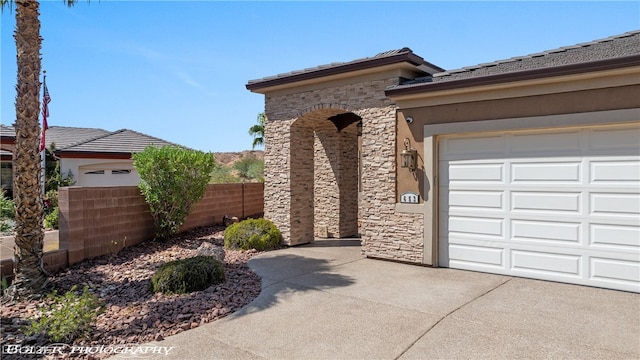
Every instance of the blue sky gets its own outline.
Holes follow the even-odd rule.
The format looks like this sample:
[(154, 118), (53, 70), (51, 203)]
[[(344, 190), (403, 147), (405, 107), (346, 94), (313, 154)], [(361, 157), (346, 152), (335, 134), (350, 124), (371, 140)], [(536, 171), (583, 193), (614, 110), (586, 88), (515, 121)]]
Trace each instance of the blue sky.
[[(128, 128), (203, 151), (239, 151), (251, 148), (252, 138), (247, 131), (264, 107), (264, 96), (246, 91), (247, 81), (299, 69), (368, 57), (384, 51), (408, 47), (428, 61), (447, 70), (599, 39), (640, 28), (640, 2), (435, 2), (431, 1), (353, 2), (332, 1), (328, 2), (114, 1), (80, 1), (68, 9), (61, 0), (41, 2), (42, 66), (47, 72), (47, 84), (51, 96), (49, 125), (96, 127), (112, 131)], [(13, 32), (15, 27), (14, 13), (6, 10), (1, 15), (0, 123), (10, 125), (16, 120), (14, 107), (16, 72)]]

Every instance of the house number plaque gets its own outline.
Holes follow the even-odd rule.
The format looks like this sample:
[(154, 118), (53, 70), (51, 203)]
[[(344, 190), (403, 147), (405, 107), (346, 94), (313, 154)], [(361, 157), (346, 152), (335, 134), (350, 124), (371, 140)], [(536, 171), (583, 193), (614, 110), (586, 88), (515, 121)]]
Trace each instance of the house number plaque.
[(406, 192), (402, 194), (400, 198), (400, 202), (403, 203), (418, 204), (419, 202), (419, 195), (413, 192)]

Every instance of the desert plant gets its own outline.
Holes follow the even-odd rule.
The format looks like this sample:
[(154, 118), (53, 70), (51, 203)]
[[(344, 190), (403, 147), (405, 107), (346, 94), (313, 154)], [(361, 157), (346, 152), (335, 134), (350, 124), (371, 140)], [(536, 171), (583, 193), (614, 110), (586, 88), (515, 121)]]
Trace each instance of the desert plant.
[(13, 219), (15, 218), (15, 205), (13, 201), (5, 196), (4, 190), (0, 199), (0, 234), (10, 234), (13, 230), (15, 222)]
[(149, 146), (144, 151), (133, 155), (134, 165), (141, 178), (139, 187), (149, 205), (156, 229), (156, 239), (165, 239), (177, 233), (194, 204), (201, 199), (205, 191), (215, 165), (215, 160), (212, 154), (175, 146), (166, 146), (161, 148)]
[(221, 164), (216, 166), (212, 173), (211, 180), (210, 178), (210, 183), (218, 184), (233, 183), (237, 183), (241, 182), (241, 179), (233, 174), (232, 173), (233, 169), (229, 166)]
[(46, 192), (44, 197), (45, 205), (46, 206), (51, 208), (51, 210), (54, 208), (58, 207), (58, 190), (50, 190)]
[(70, 290), (63, 295), (58, 295), (56, 290), (47, 295), (47, 304), (40, 310), (42, 315), (39, 319), (32, 321), (25, 331), (26, 335), (39, 334), (43, 334), (51, 341), (69, 343), (79, 337), (83, 337), (88, 335), (98, 315), (104, 311), (103, 303), (94, 295), (90, 293), (86, 285), (80, 295), (77, 291), (77, 286), (73, 286)]
[(241, 221), (230, 226), (225, 230), (224, 237), (224, 243), (226, 248), (235, 249), (241, 249), (245, 250), (254, 249), (262, 251), (276, 248), (279, 244), (281, 239), (281, 235), (278, 229), (270, 220), (262, 219), (249, 219)]
[(259, 181), (263, 180), (264, 174), (264, 161), (255, 157), (244, 157), (239, 160), (233, 164), (233, 169), (235, 170), (242, 181)]
[(259, 146), (265, 145), (264, 144), (265, 123), (267, 119), (265, 112), (258, 114), (257, 119), (257, 124), (253, 125), (249, 130), (249, 134), (254, 137), (252, 148), (256, 148), (254, 147)]
[(211, 256), (198, 256), (169, 262), (161, 266), (152, 277), (149, 287), (150, 291), (155, 292), (181, 294), (204, 290), (214, 284), (224, 282), (225, 278), (223, 264)]
[(2, 276), (1, 278), (0, 287), (3, 294), (6, 289), (7, 289), (10, 284), (10, 283), (6, 276)]
[(44, 221), (45, 228), (50, 229), (58, 229), (59, 225), (59, 209), (56, 205), (56, 207), (54, 207), (52, 211), (45, 216)]
[(15, 215), (15, 206), (14, 201), (5, 196), (5, 192), (3, 190), (2, 195), (0, 199), (0, 219), (14, 219)]

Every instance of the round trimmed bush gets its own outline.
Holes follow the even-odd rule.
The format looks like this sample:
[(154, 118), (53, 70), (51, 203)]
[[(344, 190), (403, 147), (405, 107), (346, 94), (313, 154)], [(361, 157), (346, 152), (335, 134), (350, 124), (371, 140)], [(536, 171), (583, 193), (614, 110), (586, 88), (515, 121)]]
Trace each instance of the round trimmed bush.
[(226, 248), (247, 250), (251, 249), (255, 249), (260, 251), (273, 249), (280, 245), (281, 235), (278, 229), (270, 220), (262, 219), (247, 219), (229, 226), (225, 231), (224, 238), (224, 244)]
[(195, 257), (169, 262), (161, 266), (152, 277), (149, 288), (153, 292), (160, 292), (168, 294), (181, 294), (204, 290), (214, 284), (225, 282), (224, 268), (223, 264), (211, 256), (197, 256)]

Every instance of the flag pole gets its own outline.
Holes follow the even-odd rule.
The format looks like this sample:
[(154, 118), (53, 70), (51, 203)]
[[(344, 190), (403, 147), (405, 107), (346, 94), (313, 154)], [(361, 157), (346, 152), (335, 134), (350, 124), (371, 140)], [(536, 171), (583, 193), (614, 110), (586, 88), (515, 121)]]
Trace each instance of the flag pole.
[[(41, 142), (40, 146), (41, 154), (40, 152), (41, 162), (41, 187), (43, 201), (45, 196), (46, 169), (46, 152), (45, 135), (48, 112), (47, 105), (45, 101), (44, 97), (48, 95), (43, 92), (43, 107), (42, 111), (43, 119), (43, 127), (41, 130)], [(43, 70), (43, 80), (44, 90), (46, 93), (46, 70)]]

